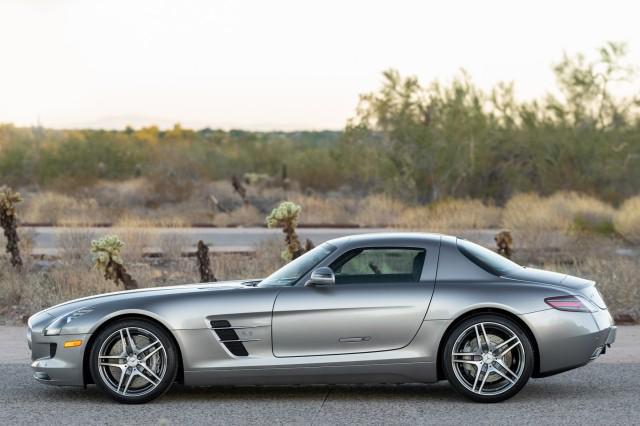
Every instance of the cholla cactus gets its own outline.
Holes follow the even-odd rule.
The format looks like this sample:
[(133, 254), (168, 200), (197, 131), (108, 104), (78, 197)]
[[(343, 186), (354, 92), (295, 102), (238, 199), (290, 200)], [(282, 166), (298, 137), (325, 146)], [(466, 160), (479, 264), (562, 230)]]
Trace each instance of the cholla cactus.
[(118, 285), (121, 281), (126, 291), (127, 290), (138, 288), (138, 284), (125, 269), (120, 252), (125, 243), (115, 235), (108, 235), (91, 242), (91, 252), (95, 263), (95, 267), (103, 271), (106, 280), (112, 280)]
[(249, 202), (247, 196), (247, 191), (242, 182), (241, 179), (234, 175), (231, 180), (232, 186), (234, 190), (242, 199), (244, 204), (248, 206)]
[(22, 201), (21, 195), (5, 185), (0, 188), (0, 224), (4, 230), (4, 234), (7, 240), (6, 249), (11, 258), (11, 263), (13, 267), (21, 268), (23, 264), (20, 254), (19, 245), (19, 238), (17, 232), (17, 228), (16, 211), (15, 206)]
[(266, 217), (266, 221), (269, 228), (282, 227), (285, 234), (285, 240), (287, 247), (282, 253), (282, 258), (286, 261), (291, 261), (305, 252), (301, 245), (295, 230), (301, 210), (301, 206), (289, 201), (285, 201), (273, 210), (270, 215)]
[(206, 283), (207, 282), (213, 282), (217, 281), (215, 276), (211, 269), (208, 246), (200, 239), (197, 244), (197, 252), (196, 254), (198, 262), (198, 267), (200, 275), (200, 282)]

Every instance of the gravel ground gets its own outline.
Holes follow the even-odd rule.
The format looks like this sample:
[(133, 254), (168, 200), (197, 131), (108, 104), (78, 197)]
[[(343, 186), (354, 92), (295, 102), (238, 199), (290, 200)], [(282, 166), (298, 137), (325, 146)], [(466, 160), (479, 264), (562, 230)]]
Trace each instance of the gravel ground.
[(126, 406), (113, 403), (104, 397), (92, 386), (87, 389), (59, 388), (42, 385), (32, 379), (23, 327), (0, 327), (0, 340), (3, 346), (0, 356), (0, 368), (3, 373), (0, 382), (0, 424), (116, 424), (120, 425), (175, 424), (436, 424), (633, 424), (640, 423), (640, 326), (620, 327), (616, 344), (607, 354), (588, 366), (552, 377), (533, 380), (515, 397), (503, 403), (492, 405), (485, 405), (468, 402), (455, 393), (446, 382), (430, 385), (227, 387), (195, 388), (175, 387), (160, 400), (141, 406)]

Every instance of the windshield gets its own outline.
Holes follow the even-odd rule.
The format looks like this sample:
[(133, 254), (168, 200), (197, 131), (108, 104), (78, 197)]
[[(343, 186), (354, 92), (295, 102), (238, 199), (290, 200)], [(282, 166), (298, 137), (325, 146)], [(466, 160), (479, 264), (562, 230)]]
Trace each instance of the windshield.
[(506, 274), (507, 272), (522, 268), (521, 266), (495, 252), (476, 244), (462, 239), (457, 239), (457, 246), (459, 250), (463, 255), (476, 264), (487, 271), (495, 275), (501, 276)]
[(280, 286), (287, 286), (295, 284), (299, 279), (310, 271), (337, 248), (328, 243), (324, 243), (287, 264), (262, 281), (258, 285), (259, 287)]

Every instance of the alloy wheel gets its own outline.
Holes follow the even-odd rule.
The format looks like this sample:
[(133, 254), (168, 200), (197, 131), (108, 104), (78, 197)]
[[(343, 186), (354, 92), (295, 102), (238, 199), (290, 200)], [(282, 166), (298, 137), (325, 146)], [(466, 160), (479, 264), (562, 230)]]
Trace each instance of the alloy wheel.
[(521, 377), (525, 369), (526, 357), (523, 345), (517, 334), (505, 325), (494, 322), (479, 322), (467, 328), (460, 334), (453, 345), (451, 360), (453, 370), (460, 383), (467, 389), (477, 395), (496, 395), (506, 392), (514, 386)]
[(110, 334), (101, 345), (98, 355), (98, 371), (105, 384), (114, 392), (123, 396), (141, 396), (150, 393), (159, 386), (167, 371), (167, 351), (159, 338), (152, 332), (140, 327), (126, 327), (117, 330)]

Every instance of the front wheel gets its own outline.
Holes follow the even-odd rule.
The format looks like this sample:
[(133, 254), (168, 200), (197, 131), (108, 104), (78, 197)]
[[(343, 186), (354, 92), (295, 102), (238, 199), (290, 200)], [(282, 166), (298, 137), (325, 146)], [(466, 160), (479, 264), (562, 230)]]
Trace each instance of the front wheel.
[(144, 403), (156, 398), (168, 390), (175, 380), (178, 367), (176, 348), (171, 338), (164, 329), (151, 322), (137, 319), (124, 319), (111, 324), (99, 333), (92, 347), (90, 355), (90, 370), (95, 383), (104, 392), (116, 401), (124, 403)]
[(520, 391), (532, 374), (534, 366), (534, 354), (530, 340), (520, 326), (507, 318), (497, 315), (478, 315), (465, 320), (450, 333), (445, 346), (443, 360), (443, 367), (449, 381), (454, 388), (468, 398), (480, 402), (498, 402), (508, 399)]

